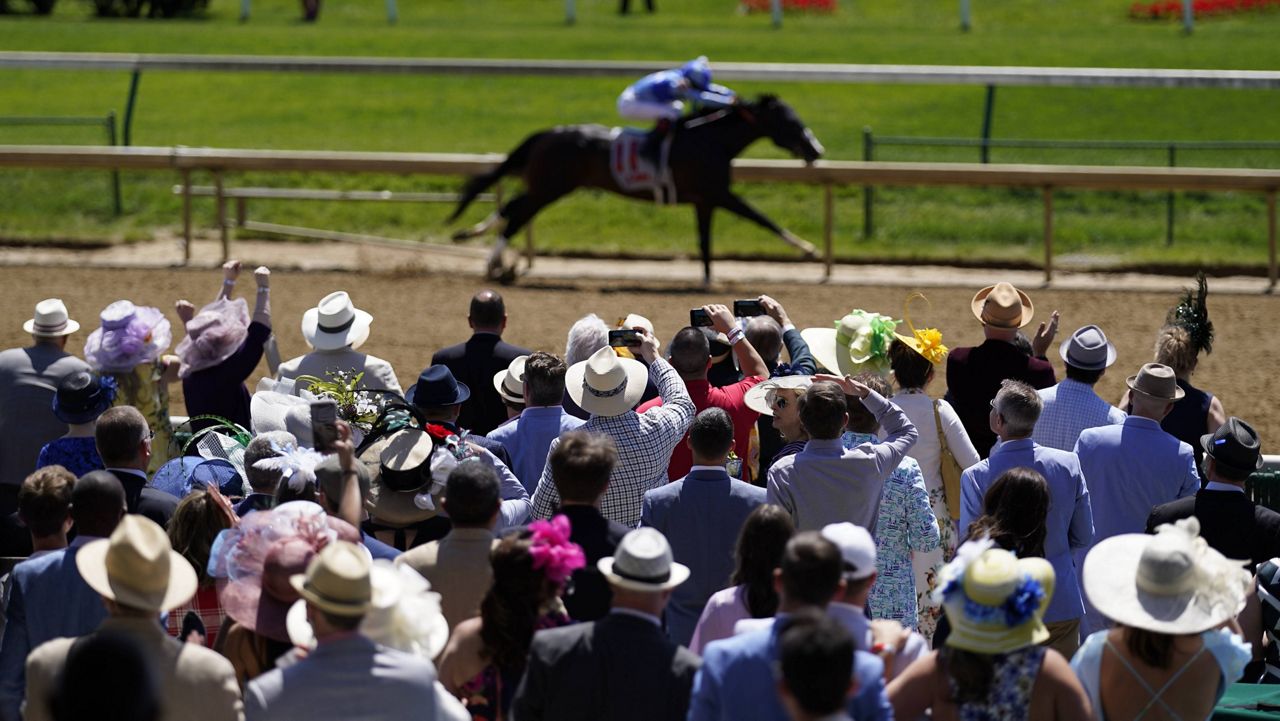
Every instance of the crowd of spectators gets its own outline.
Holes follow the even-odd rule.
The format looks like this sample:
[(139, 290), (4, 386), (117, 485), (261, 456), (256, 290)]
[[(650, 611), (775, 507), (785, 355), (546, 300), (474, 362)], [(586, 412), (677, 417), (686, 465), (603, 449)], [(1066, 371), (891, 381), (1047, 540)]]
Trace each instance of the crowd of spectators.
[[(160, 310), (121, 300), (106, 306), (79, 356), (68, 342), (81, 328), (62, 299), (42, 300), (24, 326), (33, 345), (0, 352), (0, 554), (7, 559), (0, 659), (0, 719), (314, 719), (715, 720), (964, 719), (1207, 718), (1231, 682), (1269, 679), (1280, 658), (1267, 625), (1280, 561), (1280, 515), (1249, 499), (1244, 483), (1263, 464), (1258, 433), (1190, 379), (1212, 339), (1203, 278), (1158, 330), (1153, 362), (1120, 358), (1103, 328), (1086, 324), (1059, 342), (1056, 309), (1029, 338), (1020, 331), (1037, 317), (1031, 296), (1006, 282), (979, 290), (970, 305), (985, 342), (948, 350), (939, 329), (916, 324), (907, 297), (902, 320), (855, 308), (828, 328), (797, 329), (778, 300), (760, 295), (747, 318), (718, 303), (697, 309), (710, 325), (674, 329), (664, 346), (650, 320), (634, 314), (612, 328), (592, 313), (537, 351), (504, 342), (508, 313), (500, 293), (483, 289), (470, 300), (470, 339), (438, 351), (405, 391), (390, 364), (366, 351), (373, 318), (343, 289), (327, 294), (299, 320), (310, 352), (282, 363), (274, 359), (269, 270), (256, 268), (253, 309), (234, 294), (241, 265), (230, 262), (215, 300), (202, 308), (178, 300), (176, 329)], [(1094, 391), (1111, 368), (1128, 368), (1125, 396), (1114, 406)], [(181, 381), (188, 416), (170, 416), (168, 386)], [(272, 376), (247, 385), (265, 354)], [(1047, 357), (1055, 347), (1065, 377)]]

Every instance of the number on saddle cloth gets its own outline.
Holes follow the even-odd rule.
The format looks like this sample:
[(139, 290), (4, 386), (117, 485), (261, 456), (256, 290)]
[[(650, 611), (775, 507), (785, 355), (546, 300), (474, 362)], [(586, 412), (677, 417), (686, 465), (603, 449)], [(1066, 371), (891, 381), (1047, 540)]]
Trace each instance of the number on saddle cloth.
[(646, 129), (629, 128), (614, 128), (611, 134), (610, 153), (610, 170), (614, 180), (624, 192), (653, 191), (655, 203), (675, 203), (675, 190), (669, 170), (669, 156), (674, 134), (669, 132), (663, 140), (659, 155), (660, 163), (658, 168), (640, 152), (650, 134)]

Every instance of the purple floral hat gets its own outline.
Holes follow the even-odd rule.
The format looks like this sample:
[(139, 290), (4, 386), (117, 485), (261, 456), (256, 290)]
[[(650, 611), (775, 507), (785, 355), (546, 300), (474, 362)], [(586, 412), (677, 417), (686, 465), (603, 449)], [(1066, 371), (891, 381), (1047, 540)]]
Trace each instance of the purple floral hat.
[(105, 372), (127, 372), (139, 365), (156, 361), (169, 346), (172, 340), (171, 328), (168, 320), (158, 308), (146, 306), (136, 306), (128, 300), (119, 300), (106, 307), (100, 315), (101, 326), (92, 332), (85, 344), (85, 358), (94, 369)]
[(179, 376), (184, 379), (194, 372), (218, 365), (231, 356), (243, 343), (246, 337), (250, 319), (246, 302), (239, 298), (232, 300), (223, 298), (206, 305), (186, 325), (187, 336), (180, 342), (175, 351), (181, 360)]

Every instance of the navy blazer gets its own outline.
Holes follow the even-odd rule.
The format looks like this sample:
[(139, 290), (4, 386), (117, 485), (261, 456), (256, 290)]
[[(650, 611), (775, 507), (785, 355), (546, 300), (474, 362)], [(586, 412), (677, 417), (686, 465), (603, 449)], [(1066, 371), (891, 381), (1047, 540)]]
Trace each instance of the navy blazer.
[(979, 346), (955, 348), (948, 354), (946, 363), (947, 399), (953, 407), (981, 458), (987, 458), (997, 439), (989, 424), (990, 402), (996, 395), (1003, 380), (1010, 379), (1024, 382), (1037, 389), (1055, 386), (1056, 380), (1052, 365), (1047, 360), (1028, 356), (1010, 343), (998, 340), (987, 340)]
[(1280, 555), (1280, 514), (1254, 502), (1241, 492), (1209, 490), (1201, 490), (1196, 494), (1155, 507), (1147, 518), (1146, 531), (1153, 534), (1156, 527), (1195, 515), (1201, 527), (1200, 535), (1210, 546), (1230, 559), (1247, 560), (1255, 566)]
[(570, 617), (578, 621), (593, 621), (603, 617), (608, 613), (612, 602), (612, 591), (604, 577), (597, 569), (596, 563), (602, 558), (612, 556), (621, 540), (630, 529), (603, 516), (597, 508), (589, 506), (571, 505), (557, 509), (556, 514), (563, 514), (568, 518), (571, 528), (570, 540), (582, 547), (586, 560), (586, 566), (573, 572), (571, 592), (564, 596), (563, 601)]
[(150, 486), (144, 474), (120, 469), (107, 469), (119, 480), (124, 488), (128, 513), (143, 515), (165, 529), (177, 506), (179, 500), (170, 494)]
[(653, 527), (664, 535), (670, 543), (675, 561), (688, 566), (692, 572), (689, 580), (674, 589), (666, 611), (666, 621), (670, 638), (678, 643), (688, 645), (704, 607), (712, 594), (731, 585), (729, 580), (734, 568), (734, 547), (743, 523), (753, 510), (766, 502), (766, 490), (732, 478), (722, 469), (715, 471), (697, 469), (682, 479), (646, 492), (642, 506), (641, 525)]
[(462, 405), (458, 425), (480, 435), (484, 435), (496, 428), (508, 419), (506, 408), (493, 383), (494, 376), (499, 372), (505, 370), (516, 357), (530, 354), (529, 350), (503, 342), (499, 334), (478, 332), (465, 342), (439, 350), (432, 356), (431, 365), (441, 364), (448, 367), (456, 380), (466, 384), (470, 390), (471, 396)]
[(698, 656), (667, 639), (656, 625), (643, 618), (614, 612), (597, 621), (537, 632), (531, 645), (527, 667), (513, 700), (512, 717), (521, 721), (683, 721), (688, 707), (692, 683), (700, 663)]

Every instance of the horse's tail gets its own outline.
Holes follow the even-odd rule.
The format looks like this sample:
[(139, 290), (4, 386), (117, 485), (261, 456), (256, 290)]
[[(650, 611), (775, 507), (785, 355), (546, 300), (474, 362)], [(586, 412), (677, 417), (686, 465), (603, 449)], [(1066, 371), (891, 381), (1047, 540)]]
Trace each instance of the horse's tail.
[(522, 171), (526, 166), (535, 143), (543, 137), (544, 133), (535, 133), (527, 138), (494, 169), (486, 173), (472, 177), (466, 182), (458, 205), (446, 222), (451, 223), (457, 220), (469, 205), (481, 194), (505, 176)]

